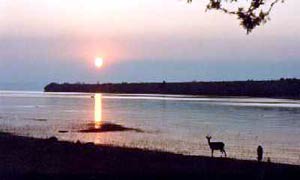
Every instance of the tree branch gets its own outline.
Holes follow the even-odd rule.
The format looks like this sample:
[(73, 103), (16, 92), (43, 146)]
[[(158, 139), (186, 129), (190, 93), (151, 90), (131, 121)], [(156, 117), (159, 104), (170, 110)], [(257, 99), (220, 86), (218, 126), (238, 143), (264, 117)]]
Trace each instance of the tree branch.
[[(231, 10), (228, 8), (224, 7), (224, 4), (241, 2), (243, 0), (209, 0), (209, 2), (206, 7), (208, 8), (205, 10), (218, 10), (231, 15), (236, 15), (238, 20), (240, 20), (240, 25), (246, 30), (248, 35), (253, 29), (254, 29), (258, 26), (265, 23), (269, 20), (270, 20), (270, 13), (273, 8), (276, 4), (280, 2), (284, 3), (284, 0), (275, 0), (269, 5), (268, 10), (264, 11), (263, 8), (265, 8), (267, 2), (269, 2), (272, 0), (245, 0), (250, 2), (250, 4), (247, 8), (242, 6), (239, 7), (235, 10)], [(187, 3), (192, 3), (193, 0), (187, 0)]]

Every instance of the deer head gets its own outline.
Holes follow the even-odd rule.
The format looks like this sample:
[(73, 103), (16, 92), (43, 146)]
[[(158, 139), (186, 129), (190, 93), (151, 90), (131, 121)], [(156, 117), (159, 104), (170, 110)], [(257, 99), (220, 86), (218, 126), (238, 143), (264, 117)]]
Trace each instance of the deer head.
[(207, 135), (206, 137), (208, 140), (212, 139), (210, 138), (212, 137)]

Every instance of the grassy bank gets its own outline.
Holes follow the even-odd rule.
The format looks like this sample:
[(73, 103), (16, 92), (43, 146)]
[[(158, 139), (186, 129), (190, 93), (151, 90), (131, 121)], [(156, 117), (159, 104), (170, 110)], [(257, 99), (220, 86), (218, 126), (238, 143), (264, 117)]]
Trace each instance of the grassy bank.
[(97, 146), (91, 143), (86, 144), (65, 142), (58, 141), (54, 138), (48, 139), (38, 139), (13, 135), (0, 132), (0, 179), (21, 178), (73, 178), (94, 179), (98, 177), (118, 177), (122, 176), (149, 177), (165, 176), (170, 177), (200, 177), (203, 179), (300, 179), (300, 166), (268, 163), (259, 163), (255, 161), (230, 159), (226, 158), (214, 158), (198, 156), (186, 156), (178, 154), (129, 148), (100, 145)]

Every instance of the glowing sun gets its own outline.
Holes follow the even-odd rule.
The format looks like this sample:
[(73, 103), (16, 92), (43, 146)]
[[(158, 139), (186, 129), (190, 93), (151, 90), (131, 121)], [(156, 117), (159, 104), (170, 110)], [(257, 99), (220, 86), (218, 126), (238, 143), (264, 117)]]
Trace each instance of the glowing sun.
[(99, 68), (102, 67), (103, 63), (103, 58), (99, 57), (95, 58), (95, 67)]

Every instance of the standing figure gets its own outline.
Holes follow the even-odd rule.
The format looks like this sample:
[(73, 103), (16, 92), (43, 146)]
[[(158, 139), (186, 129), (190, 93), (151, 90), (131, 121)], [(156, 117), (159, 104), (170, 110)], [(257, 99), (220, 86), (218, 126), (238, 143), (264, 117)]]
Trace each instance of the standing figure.
[(212, 142), (210, 141), (211, 137), (212, 136), (206, 136), (206, 137), (208, 141), (209, 146), (211, 150), (211, 155), (213, 158), (213, 154), (214, 150), (221, 150), (219, 151), (223, 154), (224, 153), (226, 158), (227, 155), (226, 154), (225, 148), (224, 150), (225, 144), (222, 142)]
[(260, 163), (262, 161), (263, 157), (263, 148), (260, 144), (257, 148), (257, 159)]

